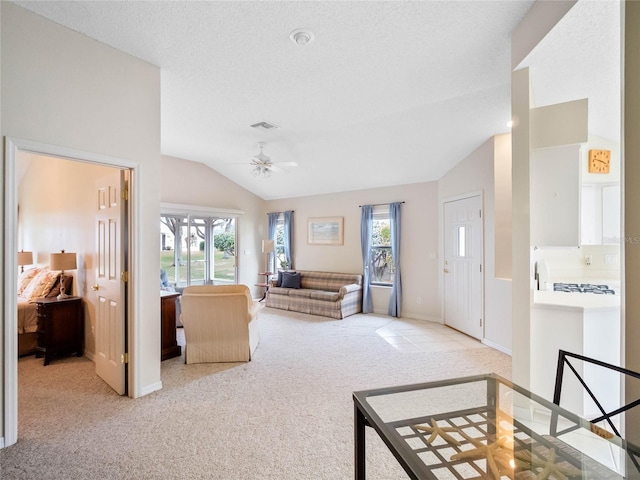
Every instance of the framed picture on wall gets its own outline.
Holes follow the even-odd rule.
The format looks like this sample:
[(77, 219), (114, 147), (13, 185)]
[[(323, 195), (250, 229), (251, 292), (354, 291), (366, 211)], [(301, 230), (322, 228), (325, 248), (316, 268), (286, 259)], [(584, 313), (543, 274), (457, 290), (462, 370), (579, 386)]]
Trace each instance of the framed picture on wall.
[(317, 217), (317, 218), (308, 218), (308, 244), (313, 245), (343, 245), (343, 229), (344, 217)]

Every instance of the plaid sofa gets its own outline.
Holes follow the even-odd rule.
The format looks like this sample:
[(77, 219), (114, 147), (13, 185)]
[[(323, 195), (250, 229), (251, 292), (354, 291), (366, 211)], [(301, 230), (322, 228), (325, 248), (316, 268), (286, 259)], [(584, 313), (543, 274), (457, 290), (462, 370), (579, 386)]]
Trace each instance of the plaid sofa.
[(314, 271), (305, 271), (295, 270), (300, 273), (301, 289), (284, 288), (276, 286), (276, 280), (272, 280), (266, 299), (266, 306), (275, 308), (340, 319), (362, 311), (362, 286), (363, 280), (362, 275)]

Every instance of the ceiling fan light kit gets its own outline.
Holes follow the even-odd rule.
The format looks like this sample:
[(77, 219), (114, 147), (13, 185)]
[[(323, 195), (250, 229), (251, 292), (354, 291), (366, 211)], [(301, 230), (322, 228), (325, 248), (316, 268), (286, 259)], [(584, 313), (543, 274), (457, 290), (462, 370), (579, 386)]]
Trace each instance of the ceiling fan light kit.
[(269, 178), (272, 174), (272, 172), (270, 168), (266, 166), (262, 165), (257, 165), (253, 168), (252, 173), (252, 175), (256, 177), (265, 178)]

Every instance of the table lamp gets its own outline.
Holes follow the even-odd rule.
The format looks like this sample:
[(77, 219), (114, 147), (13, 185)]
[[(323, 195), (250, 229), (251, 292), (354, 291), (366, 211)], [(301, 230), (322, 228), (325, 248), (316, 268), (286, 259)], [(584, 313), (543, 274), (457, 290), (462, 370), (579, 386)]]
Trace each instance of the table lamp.
[(23, 273), (24, 271), (24, 265), (29, 265), (33, 264), (33, 253), (28, 251), (26, 252), (23, 250), (17, 253), (17, 263), (21, 268), (20, 272)]
[(58, 300), (68, 298), (69, 296), (65, 291), (63, 276), (65, 270), (73, 270), (77, 268), (76, 259), (76, 253), (67, 253), (63, 250), (59, 253), (54, 253), (50, 254), (50, 269), (56, 271), (61, 271), (60, 280), (60, 293), (57, 297)]
[(274, 240), (270, 240), (268, 239), (262, 241), (262, 252), (266, 254), (266, 268), (265, 272), (271, 272), (270, 268), (270, 256), (272, 252), (275, 252), (275, 249)]

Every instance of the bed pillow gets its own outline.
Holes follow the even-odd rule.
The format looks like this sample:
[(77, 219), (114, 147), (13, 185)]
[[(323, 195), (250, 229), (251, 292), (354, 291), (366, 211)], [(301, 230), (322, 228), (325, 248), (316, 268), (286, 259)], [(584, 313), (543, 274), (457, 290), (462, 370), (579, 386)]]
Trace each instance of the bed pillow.
[(40, 267), (36, 267), (25, 271), (19, 274), (18, 278), (17, 289), (17, 296), (23, 296), (24, 291), (28, 287), (30, 283), (42, 269)]
[(38, 298), (45, 297), (49, 292), (57, 281), (59, 280), (60, 272), (47, 270), (41, 270), (33, 279), (23, 293), (22, 296), (31, 300)]
[(301, 274), (298, 272), (283, 272), (282, 278), (281, 287), (286, 288), (301, 289)]

